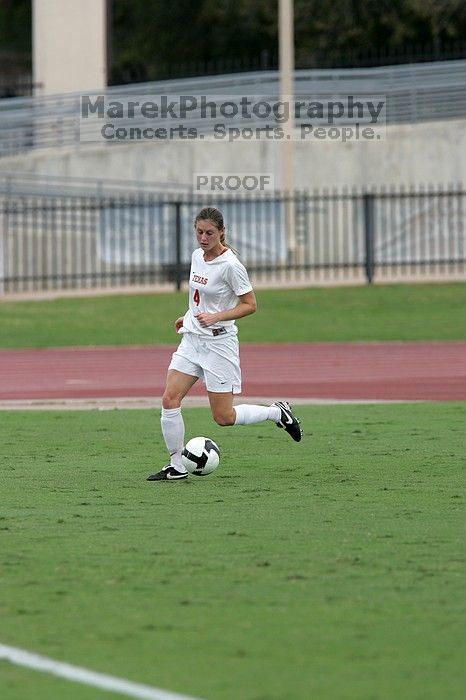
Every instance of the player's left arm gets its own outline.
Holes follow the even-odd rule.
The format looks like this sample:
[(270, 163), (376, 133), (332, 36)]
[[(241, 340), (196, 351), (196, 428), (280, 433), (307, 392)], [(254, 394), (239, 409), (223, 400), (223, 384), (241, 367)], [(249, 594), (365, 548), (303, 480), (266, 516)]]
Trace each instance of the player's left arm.
[(202, 327), (208, 327), (222, 321), (235, 320), (254, 313), (257, 309), (257, 303), (254, 291), (252, 290), (240, 296), (238, 296), (239, 302), (234, 308), (214, 313), (201, 313), (196, 317)]

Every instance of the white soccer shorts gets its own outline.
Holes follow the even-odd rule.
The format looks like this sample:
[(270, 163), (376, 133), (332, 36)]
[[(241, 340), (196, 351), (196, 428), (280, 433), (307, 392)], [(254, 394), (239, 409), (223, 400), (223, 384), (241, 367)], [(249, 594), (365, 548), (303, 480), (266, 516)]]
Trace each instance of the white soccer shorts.
[(213, 337), (201, 336), (194, 333), (186, 332), (183, 336), (179, 346), (173, 355), (168, 369), (174, 369), (189, 375), (198, 377), (203, 380), (208, 391), (219, 393), (226, 392), (241, 393), (241, 372), (239, 358), (239, 344), (236, 334)]

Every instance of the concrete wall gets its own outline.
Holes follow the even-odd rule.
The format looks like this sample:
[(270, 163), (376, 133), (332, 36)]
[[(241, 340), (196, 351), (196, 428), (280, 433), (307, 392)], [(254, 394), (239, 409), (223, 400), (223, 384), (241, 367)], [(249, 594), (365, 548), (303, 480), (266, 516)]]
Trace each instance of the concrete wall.
[[(332, 142), (295, 143), (295, 186), (299, 189), (334, 187), (406, 186), (433, 183), (466, 183), (466, 120), (450, 120), (414, 125), (397, 125), (388, 127), (386, 141), (344, 144)], [(193, 172), (274, 173), (276, 184), (280, 187), (280, 145), (271, 141), (238, 143), (234, 144), (202, 141), (179, 142), (174, 141), (123, 146), (104, 146), (92, 145), (76, 148), (29, 152), (24, 155), (5, 158), (0, 161), (0, 170), (18, 170), (47, 175), (138, 180), (148, 182), (170, 182), (191, 185)]]
[(37, 95), (54, 94), (104, 88), (107, 82), (106, 35), (107, 23), (106, 0), (33, 0), (33, 60), (34, 82), (43, 85), (35, 91)]

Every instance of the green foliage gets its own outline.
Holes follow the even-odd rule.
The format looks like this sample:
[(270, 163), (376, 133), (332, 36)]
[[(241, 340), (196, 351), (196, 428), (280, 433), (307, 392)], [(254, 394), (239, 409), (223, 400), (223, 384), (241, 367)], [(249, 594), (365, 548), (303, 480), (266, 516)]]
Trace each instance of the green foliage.
[[(108, 0), (111, 8), (110, 64), (113, 83), (149, 80), (172, 73), (209, 72), (209, 62), (228, 72), (242, 59), (275, 60), (278, 54), (278, 3), (265, 0), (178, 0), (174, 2), (148, 2), (144, 0)], [(408, 45), (417, 47), (420, 52), (427, 44), (441, 56), (441, 45), (446, 42), (463, 41), (466, 34), (466, 3), (461, 0), (303, 0), (294, 0), (295, 16), (295, 49), (297, 65), (312, 65), (327, 61), (341, 53), (348, 56), (382, 50), (391, 52), (404, 51)], [(0, 52), (4, 68), (8, 59), (7, 52), (13, 52), (16, 63), (31, 51), (31, 0), (0, 0)]]
[[(224, 70), (228, 71), (227, 62), (247, 58), (258, 58), (264, 51), (270, 58), (278, 55), (278, 3), (271, 3), (266, 0), (204, 0), (194, 3), (189, 0), (180, 0), (174, 3), (149, 3), (145, 0), (113, 0), (113, 81), (149, 80), (165, 74), (169, 66), (176, 73), (176, 69), (196, 70), (196, 64), (202, 62), (204, 73), (209, 71), (208, 62), (225, 63)], [(466, 4), (461, 0), (359, 0), (295, 0), (295, 49), (297, 65), (313, 65), (340, 53), (351, 54), (385, 51), (393, 52), (406, 50), (407, 45), (416, 46), (419, 52), (428, 44), (440, 53), (441, 42), (463, 41), (466, 34)]]
[(0, 0), (0, 68), (8, 58), (6, 52), (31, 52), (32, 20), (32, 0)]
[(114, 0), (112, 5), (113, 19), (113, 54), (112, 63), (113, 83), (154, 79), (165, 72), (169, 66), (175, 69), (184, 65), (193, 69), (197, 62), (220, 61), (226, 58), (232, 59), (258, 55), (261, 50), (267, 49), (272, 52), (277, 51), (276, 12), (266, 0), (205, 0), (193, 3), (189, 0), (167, 3), (149, 3), (144, 0)]
[[(299, 407), (306, 435), (297, 446), (271, 423), (245, 427), (218, 428), (205, 408), (184, 411), (188, 436), (208, 433), (222, 448), (222, 461), (214, 475), (178, 483), (148, 483), (144, 478), (166, 462), (155, 411), (123, 411), (2, 413), (0, 423), (2, 502), (0, 509), (1, 642), (109, 674), (211, 700), (360, 700), (364, 698), (416, 700), (460, 699), (464, 690), (464, 589), (462, 571), (465, 549), (460, 533), (464, 520), (464, 404), (441, 404)], [(102, 700), (113, 695), (1, 663), (0, 696), (12, 700), (45, 700), (61, 697), (73, 700)]]
[[(247, 342), (290, 342), (404, 340), (460, 340), (466, 338), (466, 284), (439, 284), (435, 285), (393, 285), (364, 287), (257, 290), (258, 310), (256, 315), (238, 321), (241, 340)], [(151, 295), (133, 295), (23, 302), (0, 302), (0, 348), (90, 345), (162, 344), (175, 343), (179, 340), (174, 331), (174, 320), (186, 311), (187, 305), (186, 292)]]

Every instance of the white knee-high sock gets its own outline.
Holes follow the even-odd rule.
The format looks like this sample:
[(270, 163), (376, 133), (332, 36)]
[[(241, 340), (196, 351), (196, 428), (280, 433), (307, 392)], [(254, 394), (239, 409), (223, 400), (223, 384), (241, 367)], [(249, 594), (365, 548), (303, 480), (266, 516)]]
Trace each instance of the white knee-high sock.
[(181, 454), (184, 444), (184, 440), (185, 430), (183, 418), (181, 412), (181, 408), (167, 409), (162, 408), (161, 413), (161, 426), (162, 432), (167, 449), (170, 455), (170, 463), (180, 471), (185, 472), (186, 470), (181, 461)]
[(280, 419), (281, 413), (279, 408), (275, 406), (265, 406), (257, 405), (241, 404), (234, 407), (236, 415), (235, 425), (245, 425), (252, 424), (268, 420), (277, 421)]

